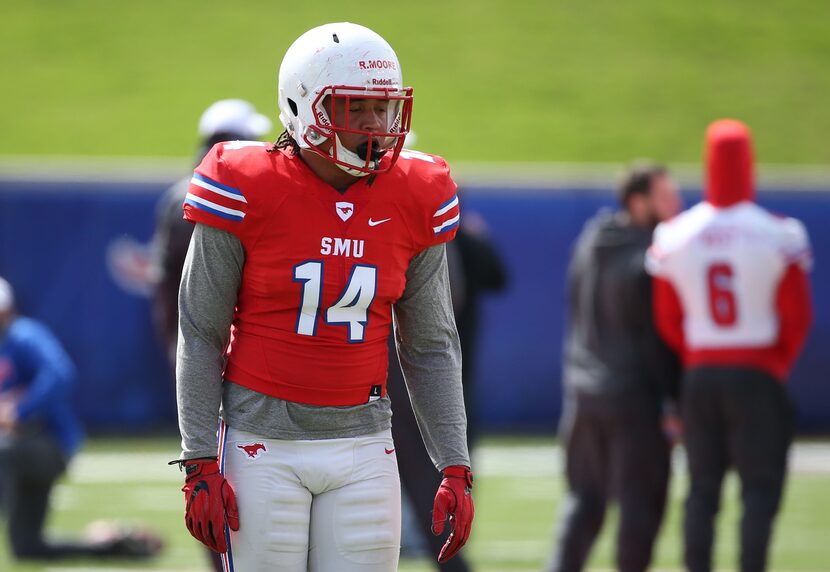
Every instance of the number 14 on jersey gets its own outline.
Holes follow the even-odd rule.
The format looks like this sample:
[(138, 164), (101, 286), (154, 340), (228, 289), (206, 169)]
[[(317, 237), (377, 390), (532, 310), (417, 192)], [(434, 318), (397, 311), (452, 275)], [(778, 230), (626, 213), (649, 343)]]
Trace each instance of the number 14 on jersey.
[[(351, 274), (342, 293), (336, 302), (325, 310), (325, 322), (331, 325), (345, 325), (348, 329), (348, 342), (357, 343), (364, 341), (366, 325), (368, 321), (369, 308), (375, 297), (377, 286), (377, 268), (371, 265), (355, 264), (352, 269)], [(319, 260), (303, 262), (293, 268), (293, 281), (302, 283), (301, 297), (296, 328), (296, 332), (301, 335), (315, 336), (320, 314), (320, 307), (322, 303), (322, 293), (324, 262)]]

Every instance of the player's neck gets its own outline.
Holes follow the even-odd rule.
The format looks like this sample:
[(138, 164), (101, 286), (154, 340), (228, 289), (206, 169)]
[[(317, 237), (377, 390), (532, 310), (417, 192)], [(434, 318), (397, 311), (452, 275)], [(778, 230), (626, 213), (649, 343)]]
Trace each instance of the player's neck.
[(360, 177), (356, 177), (347, 173), (341, 169), (335, 164), (307, 149), (300, 149), (300, 157), (319, 178), (329, 185), (335, 188), (338, 192), (342, 193), (346, 191), (348, 187), (360, 179)]

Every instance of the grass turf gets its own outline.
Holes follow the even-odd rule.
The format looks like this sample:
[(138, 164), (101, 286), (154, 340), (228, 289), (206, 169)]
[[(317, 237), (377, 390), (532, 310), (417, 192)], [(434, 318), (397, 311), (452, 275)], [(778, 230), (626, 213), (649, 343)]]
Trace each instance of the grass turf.
[[(73, 466), (70, 476), (57, 489), (49, 528), (52, 535), (77, 536), (86, 524), (96, 519), (112, 519), (149, 526), (165, 537), (168, 546), (158, 559), (145, 563), (96, 562), (80, 561), (33, 565), (14, 564), (4, 543), (0, 544), (0, 570), (16, 572), (60, 572), (85, 569), (206, 571), (205, 556), (183, 527), (179, 472), (165, 463), (177, 451), (177, 440), (172, 439), (98, 440), (90, 442)], [(563, 489), (552, 440), (537, 438), (510, 439), (488, 439), (477, 453), (476, 527), (466, 553), (480, 572), (540, 570), (549, 555), (556, 512)], [(826, 493), (828, 475), (792, 474), (783, 511), (778, 521), (770, 571), (826, 571), (830, 553), (826, 538), (830, 499)], [(656, 550), (655, 567), (664, 570), (679, 570), (681, 500), (686, 484), (682, 477), (674, 479), (668, 515)], [(719, 569), (735, 569), (736, 521), (738, 513), (736, 481), (729, 480), (720, 521), (716, 558)], [(613, 569), (614, 515), (612, 511), (590, 561), (590, 569)], [(403, 560), (401, 571), (424, 572), (432, 569), (426, 561)]]
[(275, 118), (275, 73), (288, 44), (304, 30), (328, 21), (356, 21), (375, 28), (397, 48), (408, 83), (416, 87), (414, 124), (420, 148), (458, 160), (507, 161), (625, 161), (642, 155), (670, 161), (698, 161), (705, 124), (720, 116), (744, 118), (756, 131), (759, 158), (766, 163), (830, 163), (830, 140), (825, 133), (830, 117), (825, 95), (830, 92), (830, 36), (827, 32), (830, 2), (755, 0), (679, 2), (543, 0), (438, 0), (370, 6), (343, 3), (250, 1), (246, 3), (148, 0), (134, 4), (104, 0), (30, 1), (4, 5), (0, 52), (4, 53), (4, 88), (0, 93), (0, 155), (97, 155), (188, 156), (194, 151), (197, 116), (212, 100), (225, 97), (245, 97)]

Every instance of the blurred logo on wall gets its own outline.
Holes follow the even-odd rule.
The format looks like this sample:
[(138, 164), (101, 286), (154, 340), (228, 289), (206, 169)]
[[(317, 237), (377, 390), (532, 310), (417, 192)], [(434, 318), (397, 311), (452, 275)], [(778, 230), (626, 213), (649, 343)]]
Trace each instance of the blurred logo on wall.
[(157, 274), (156, 267), (153, 261), (153, 250), (151, 245), (140, 242), (130, 236), (123, 236), (115, 239), (108, 245), (106, 254), (108, 271), (115, 283), (125, 291), (136, 296), (150, 297), (157, 281)]

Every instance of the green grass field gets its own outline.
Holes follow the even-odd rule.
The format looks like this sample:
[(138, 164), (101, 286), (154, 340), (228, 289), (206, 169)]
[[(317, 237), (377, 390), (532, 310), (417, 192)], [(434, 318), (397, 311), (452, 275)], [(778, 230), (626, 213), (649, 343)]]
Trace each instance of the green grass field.
[(813, 0), (754, 0), (679, 2), (576, 0), (429, 0), (379, 5), (253, 0), (246, 3), (148, 0), (130, 3), (101, 0), (7, 2), (3, 8), (4, 33), (0, 37), (5, 89), (0, 92), (0, 155), (190, 156), (195, 146), (195, 125), (201, 111), (216, 98), (246, 97), (275, 118), (276, 70), (289, 43), (303, 31), (327, 21), (349, 20), (374, 27), (398, 49), (405, 76), (416, 92), (414, 124), (420, 148), (458, 160), (503, 161), (625, 161), (644, 155), (667, 161), (698, 161), (704, 127), (716, 117), (733, 116), (746, 120), (756, 131), (759, 159), (765, 163), (830, 164), (830, 106), (826, 105), (830, 86), (830, 3)]
[[(18, 565), (11, 561), (4, 544), (0, 552), (0, 570), (18, 572), (66, 572), (74, 570), (159, 570), (193, 572), (207, 569), (203, 555), (183, 526), (179, 472), (165, 463), (177, 450), (176, 438), (126, 441), (104, 440), (90, 442), (77, 460), (68, 479), (57, 489), (50, 529), (53, 535), (77, 535), (89, 521), (103, 518), (147, 525), (164, 535), (168, 545), (157, 560), (140, 564), (72, 562), (53, 563), (47, 566)], [(479, 572), (540, 570), (549, 554), (554, 521), (563, 485), (557, 465), (557, 452), (551, 439), (526, 438), (518, 439), (490, 439), (477, 451), (476, 518), (475, 532), (466, 551)], [(826, 541), (830, 523), (830, 497), (827, 493), (830, 476), (826, 473), (797, 473), (790, 479), (784, 509), (779, 519), (770, 570), (826, 572), (830, 569), (830, 544)], [(671, 505), (656, 552), (655, 567), (664, 570), (679, 570), (679, 520), (685, 481), (682, 477), (674, 479)], [(734, 569), (736, 538), (736, 482), (730, 479), (719, 526), (720, 534), (717, 549), (717, 566), (723, 570)], [(613, 569), (613, 516), (612, 512), (590, 564), (592, 570)], [(399, 569), (410, 572), (425, 572), (432, 569), (423, 561), (404, 561)]]

